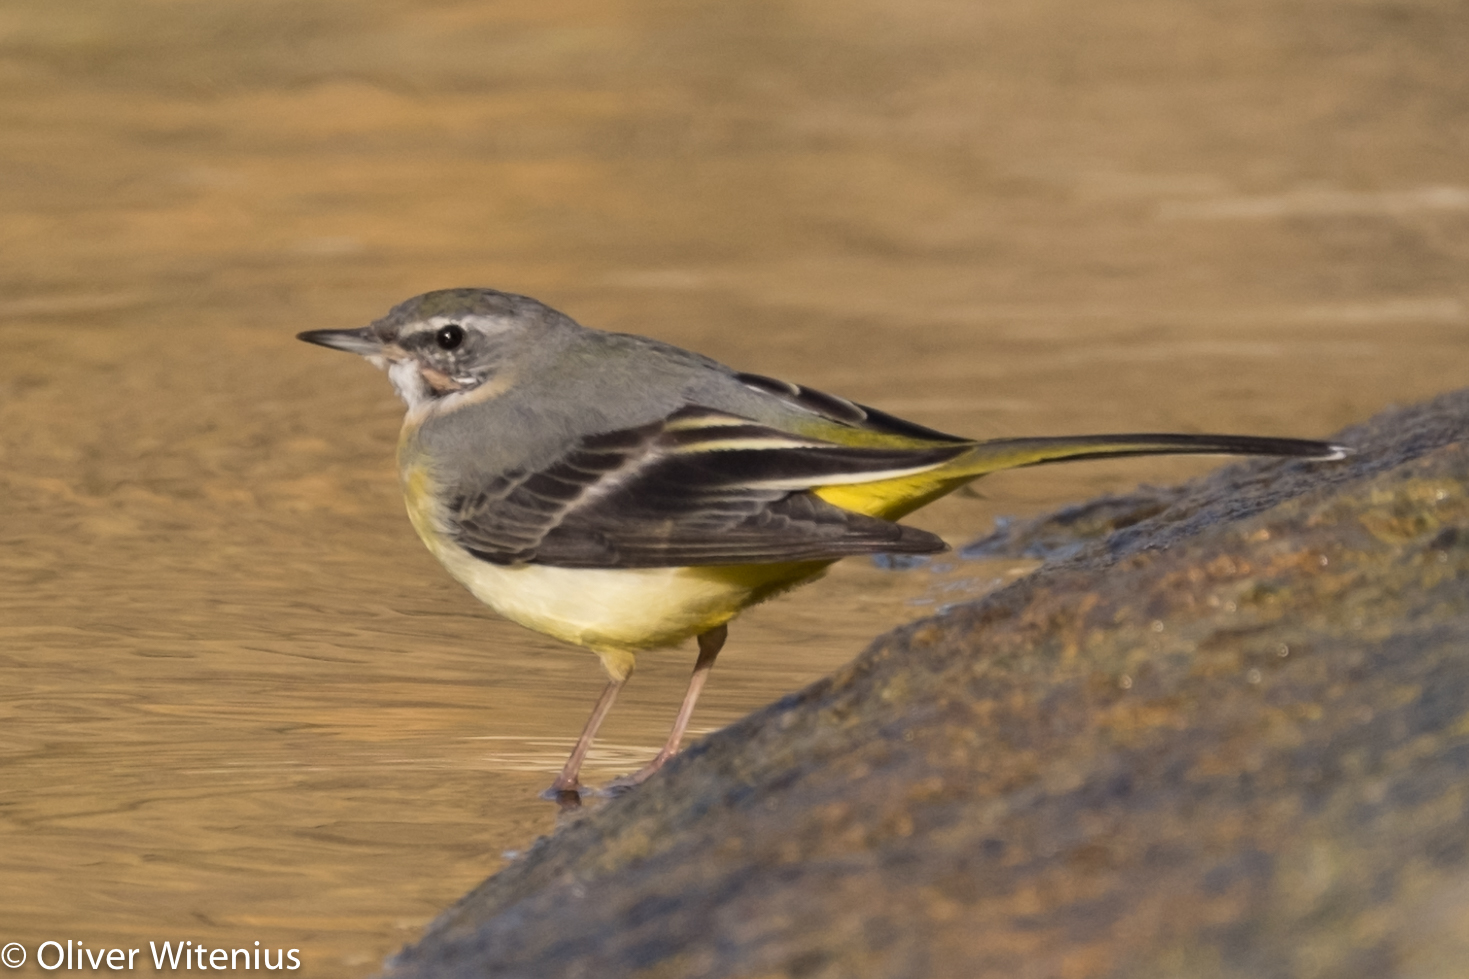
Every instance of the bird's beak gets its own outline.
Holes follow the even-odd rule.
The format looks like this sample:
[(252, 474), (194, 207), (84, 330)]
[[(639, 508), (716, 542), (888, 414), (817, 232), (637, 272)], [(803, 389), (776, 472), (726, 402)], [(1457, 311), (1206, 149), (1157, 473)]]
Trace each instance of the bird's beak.
[(384, 352), (384, 344), (380, 341), (369, 326), (357, 329), (339, 330), (316, 330), (299, 333), (296, 338), (307, 342), (368, 357), (382, 356)]

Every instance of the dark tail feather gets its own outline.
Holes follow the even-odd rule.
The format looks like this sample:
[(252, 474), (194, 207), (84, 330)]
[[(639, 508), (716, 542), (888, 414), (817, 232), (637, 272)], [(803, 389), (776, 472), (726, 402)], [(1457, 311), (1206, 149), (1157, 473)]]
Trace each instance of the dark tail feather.
[(953, 464), (953, 469), (976, 474), (1026, 466), (1080, 459), (1175, 454), (1257, 455), (1322, 460), (1339, 460), (1352, 453), (1350, 447), (1318, 441), (1286, 438), (1200, 434), (1147, 434), (1133, 434), (1000, 439), (981, 442)]

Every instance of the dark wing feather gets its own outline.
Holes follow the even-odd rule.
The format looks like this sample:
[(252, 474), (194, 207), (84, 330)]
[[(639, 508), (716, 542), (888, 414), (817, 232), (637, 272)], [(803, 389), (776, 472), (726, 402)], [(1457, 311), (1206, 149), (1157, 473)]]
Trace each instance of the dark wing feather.
[(734, 377), (746, 386), (766, 394), (772, 395), (821, 416), (851, 427), (924, 441), (972, 445), (972, 440), (950, 435), (857, 403), (808, 387), (752, 373), (739, 373)]
[(477, 556), (497, 564), (514, 564), (534, 559), (537, 545), (593, 487), (601, 485), (605, 492), (619, 477), (628, 474), (649, 450), (664, 426), (660, 423), (585, 437), (547, 468), (536, 471), (511, 470), (455, 498), (449, 506), (459, 542)]
[(534, 563), (585, 568), (697, 566), (833, 559), (852, 554), (887, 552), (926, 553), (944, 549), (942, 541), (930, 533), (847, 511), (822, 501), (805, 489), (853, 474), (916, 471), (946, 462), (965, 449), (964, 445), (915, 449), (851, 447), (796, 437), (744, 419), (692, 406), (662, 422), (583, 438), (552, 464), (536, 472), (511, 472), (450, 502), (459, 543), (477, 557), (498, 564)]

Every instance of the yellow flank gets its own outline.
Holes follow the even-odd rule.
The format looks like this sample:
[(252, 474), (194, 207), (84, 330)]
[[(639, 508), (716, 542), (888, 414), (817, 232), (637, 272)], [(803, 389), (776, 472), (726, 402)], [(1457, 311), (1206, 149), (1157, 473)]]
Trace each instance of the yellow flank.
[(401, 469), (400, 475), (407, 513), (416, 532), (434, 554), (438, 556), (443, 543), (448, 536), (438, 529), (437, 510), (438, 506), (432, 480), (426, 468), (408, 464)]
[(955, 490), (986, 472), (1005, 467), (980, 464), (975, 451), (971, 450), (955, 459), (926, 471), (864, 483), (833, 485), (815, 488), (813, 493), (826, 502), (850, 511), (889, 520), (896, 520)]
[(816, 488), (813, 493), (826, 502), (847, 510), (884, 519), (895, 520), (951, 492), (975, 477), (966, 475), (956, 476), (945, 476), (948, 466), (938, 470), (887, 479), (870, 483), (836, 485)]

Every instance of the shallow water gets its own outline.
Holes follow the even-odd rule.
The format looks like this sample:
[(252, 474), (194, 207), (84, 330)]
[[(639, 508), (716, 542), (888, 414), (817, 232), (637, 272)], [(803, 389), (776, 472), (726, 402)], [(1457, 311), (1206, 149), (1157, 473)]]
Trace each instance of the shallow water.
[[(1393, 18), (1366, 4), (1286, 12), (1262, 0), (1220, 13), (1160, 2), (752, 4), (56, 3), (17, 0), (0, 12), (0, 482), (0, 939), (34, 947), (47, 939), (146, 949), (148, 941), (296, 948), (311, 975), (363, 976), (457, 896), (553, 825), (554, 811), (535, 797), (562, 759), (603, 681), (592, 658), (493, 618), (437, 568), (404, 519), (391, 460), (400, 413), (384, 378), (354, 358), (296, 343), (299, 329), (354, 326), (430, 287), (484, 284), (535, 295), (593, 326), (651, 334), (759, 373), (790, 377), (949, 431), (988, 436), (1122, 430), (1212, 430), (1314, 436), (1463, 383), (1469, 173), (1463, 168), (1459, 8), (1425, 3)], [(694, 722), (707, 732), (832, 670), (885, 629), (1009, 580), (1034, 564), (946, 560), (900, 573), (848, 560), (825, 581), (740, 618)], [(1010, 516), (1202, 471), (1212, 462), (1138, 459), (1002, 474), (913, 518), (959, 545)], [(688, 650), (645, 657), (587, 770), (595, 781), (633, 768), (661, 742), (693, 659)]]

